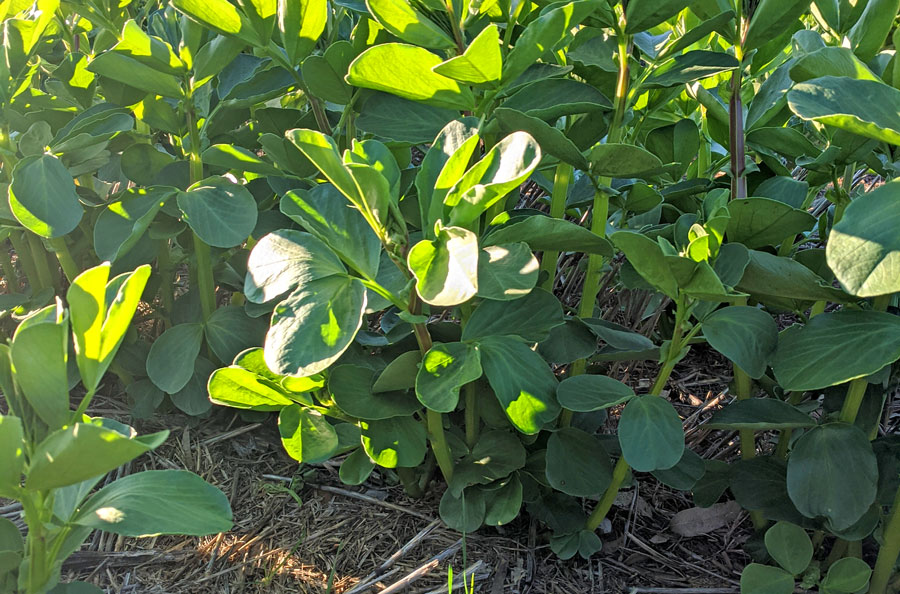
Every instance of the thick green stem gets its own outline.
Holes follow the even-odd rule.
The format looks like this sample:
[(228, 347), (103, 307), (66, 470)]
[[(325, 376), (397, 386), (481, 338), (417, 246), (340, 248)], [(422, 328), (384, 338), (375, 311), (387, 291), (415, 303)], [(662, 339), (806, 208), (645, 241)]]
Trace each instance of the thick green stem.
[[(557, 166), (555, 174), (550, 206), (550, 217), (559, 219), (564, 217), (568, 191), (574, 171), (573, 166), (561, 161)], [(552, 291), (554, 284), (559, 256), (559, 252), (554, 250), (545, 250), (542, 256), (541, 263), (541, 271), (547, 274), (547, 278), (544, 283), (544, 288)]]
[(404, 467), (398, 467), (396, 470), (405, 491), (410, 497), (417, 499), (423, 497), (423, 491), (416, 479), (416, 474), (412, 468)]
[(57, 258), (68, 281), (72, 283), (81, 270), (74, 260), (69, 250), (64, 237), (58, 237), (50, 240), (49, 242)]
[[(443, 414), (426, 408), (426, 417), (427, 429), (432, 449), (445, 481), (449, 484), (453, 474), (453, 460), (443, 427)], [(423, 357), (431, 348), (433, 343), (426, 324), (413, 324), (414, 334)], [(410, 300), (409, 311), (415, 315), (419, 314), (421, 310), (417, 294), (413, 292)]]
[[(600, 289), (600, 280), (602, 275), (603, 257), (598, 254), (589, 254), (587, 268), (578, 313), (581, 318), (588, 318), (593, 317), (595, 303)], [(609, 208), (609, 196), (603, 191), (598, 189), (595, 195), (592, 213), (591, 231), (601, 237), (605, 237)]]
[(887, 587), (900, 551), (900, 490), (898, 490), (888, 519), (883, 530), (883, 542), (877, 557), (870, 583), (869, 594), (886, 594)]
[(39, 275), (33, 258), (29, 256), (29, 250), (26, 244), (24, 232), (19, 232), (13, 231), (10, 235), (10, 240), (16, 253), (18, 263), (21, 265), (33, 294), (42, 288)]
[[(216, 298), (211, 249), (197, 234), (193, 233), (194, 250), (196, 261), (194, 288), (198, 291), (204, 323), (210, 316), (216, 308)], [(188, 101), (191, 102), (186, 111), (190, 142), (190, 180), (193, 185), (203, 179), (203, 165), (200, 152), (200, 138), (193, 103), (193, 98), (189, 97)]]
[[(684, 324), (689, 316), (686, 298), (680, 295), (676, 302), (676, 315), (675, 326), (665, 362), (660, 370), (650, 391), (650, 395), (659, 396), (667, 382), (684, 346), (690, 341), (699, 329), (699, 324), (688, 334), (684, 336)], [(597, 529), (608, 514), (630, 467), (621, 455), (614, 468), (612, 481), (587, 520), (586, 528), (592, 531)]]
[[(855, 423), (859, 409), (863, 401), (868, 384), (867, 378), (863, 377), (851, 381), (840, 414), (840, 420), (851, 424)], [(883, 295), (875, 298), (873, 305), (873, 310), (878, 311), (885, 311), (890, 303), (891, 295)]]
[(28, 245), (27, 250), (33, 260), (39, 286), (38, 288), (56, 287), (50, 267), (47, 258), (47, 253), (40, 239), (33, 233), (26, 232), (25, 237)]

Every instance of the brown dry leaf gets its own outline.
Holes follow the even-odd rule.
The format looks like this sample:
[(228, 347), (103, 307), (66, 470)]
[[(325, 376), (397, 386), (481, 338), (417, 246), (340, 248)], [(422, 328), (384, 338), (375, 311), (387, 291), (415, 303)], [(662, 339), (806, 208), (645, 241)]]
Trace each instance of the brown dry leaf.
[(696, 507), (677, 512), (670, 522), (670, 530), (675, 534), (686, 537), (692, 537), (708, 533), (725, 526), (736, 519), (741, 511), (740, 505), (734, 501), (715, 504), (707, 508)]

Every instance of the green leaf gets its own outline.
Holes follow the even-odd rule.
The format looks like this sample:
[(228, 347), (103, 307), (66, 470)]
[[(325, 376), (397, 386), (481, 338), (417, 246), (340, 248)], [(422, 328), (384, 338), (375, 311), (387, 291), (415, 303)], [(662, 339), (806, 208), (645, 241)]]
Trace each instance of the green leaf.
[(290, 65), (297, 65), (313, 50), (319, 38), (325, 30), (329, 15), (329, 9), (327, 0), (278, 0), (277, 13), (277, 27)]
[(621, 414), (619, 425), (619, 441), (624, 458), (634, 470), (641, 472), (667, 469), (676, 465), (681, 458), (684, 450), (684, 433), (681, 420), (677, 412), (669, 402), (658, 396), (650, 395), (643, 395), (630, 400)]
[(332, 457), (338, 450), (338, 437), (334, 428), (320, 412), (293, 404), (282, 409), (278, 419), (278, 427), (281, 440), (286, 452), (294, 459), (303, 463), (320, 463)]
[(306, 283), (276, 306), (265, 342), (265, 360), (270, 369), (279, 374), (305, 377), (327, 369), (350, 345), (362, 324), (366, 303), (366, 291), (359, 279), (343, 276), (331, 276)]
[(511, 422), (520, 432), (531, 435), (536, 434), (548, 423), (552, 422), (558, 415), (560, 408), (556, 400), (557, 379), (540, 356), (514, 337), (493, 336), (480, 341), (481, 361), (484, 372), (502, 408)]
[(900, 317), (877, 311), (842, 310), (818, 315), (803, 326), (793, 326), (783, 331), (771, 362), (777, 381), (787, 391), (813, 390), (843, 383), (850, 380), (868, 376), (900, 358)]
[(482, 370), (479, 351), (474, 345), (463, 343), (436, 343), (425, 355), (419, 368), (415, 382), (415, 389), (418, 400), (429, 409), (443, 413), (451, 413), (458, 405), (460, 389), (466, 384), (476, 380), (482, 375)]
[(793, 305), (792, 300), (801, 301), (813, 301), (822, 300), (842, 303), (850, 300), (849, 296), (835, 288), (798, 261), (789, 258), (776, 256), (766, 252), (752, 250), (750, 254), (750, 260), (735, 288), (740, 291), (748, 293), (764, 303), (775, 302), (779, 304), (784, 303), (789, 308)]
[(577, 375), (565, 379), (558, 385), (557, 395), (560, 405), (569, 410), (577, 412), (591, 412), (606, 409), (626, 402), (635, 396), (634, 391), (628, 386), (608, 376), (596, 375)]
[(729, 241), (740, 243), (751, 249), (767, 246), (776, 246), (785, 241), (793, 241), (795, 236), (813, 228), (816, 223), (816, 218), (808, 212), (794, 208), (782, 202), (767, 198), (753, 198), (733, 200), (727, 204), (731, 216), (726, 231)]
[(492, 245), (525, 242), (533, 251), (575, 251), (612, 257), (614, 253), (612, 245), (608, 240), (583, 227), (569, 221), (545, 216), (529, 216), (522, 218), (516, 218), (508, 223), (494, 226), (484, 240), (485, 244)]
[(281, 212), (299, 224), (326, 244), (346, 262), (366, 278), (375, 279), (378, 273), (381, 249), (381, 243), (364, 218), (332, 184), (321, 184), (309, 190), (293, 190), (285, 194), (280, 203)]
[(900, 225), (900, 182), (890, 182), (860, 196), (851, 202), (840, 221), (835, 224), (828, 237), (826, 252), (828, 265), (847, 292), (860, 297), (869, 297), (900, 292), (900, 234), (896, 233)]
[(527, 296), (509, 302), (485, 300), (475, 309), (462, 332), (462, 339), (466, 341), (475, 341), (494, 336), (518, 336), (529, 342), (539, 342), (547, 338), (551, 329), (564, 323), (562, 308), (557, 298), (551, 293), (543, 289), (534, 289)]
[(432, 142), (444, 126), (459, 115), (456, 111), (427, 105), (382, 92), (373, 92), (361, 107), (361, 112), (356, 121), (357, 127), (380, 138), (401, 142), (416, 144)]
[(867, 587), (872, 571), (868, 564), (860, 559), (852, 557), (841, 558), (830, 566), (824, 580), (821, 582), (825, 591), (851, 594), (863, 590)]
[(276, 384), (252, 372), (237, 366), (217, 369), (210, 377), (208, 384), (209, 399), (215, 404), (236, 408), (261, 411), (276, 411), (294, 403)]
[(421, 352), (417, 349), (403, 353), (393, 359), (379, 374), (372, 387), (372, 392), (376, 394), (389, 391), (408, 390), (414, 388), (419, 367), (422, 360)]
[(474, 109), (474, 100), (471, 90), (454, 80), (436, 73), (432, 69), (443, 61), (438, 56), (421, 47), (396, 43), (386, 43), (369, 48), (354, 60), (350, 66), (346, 81), (354, 86), (388, 92), (410, 100), (419, 101), (437, 107), (458, 110), (467, 110)]
[(625, 29), (625, 34), (633, 34), (648, 30), (666, 21), (680, 12), (690, 4), (690, 0), (630, 0), (625, 11), (626, 24)]
[(380, 420), (360, 421), (361, 435), (361, 440), (366, 453), (378, 465), (386, 468), (407, 467), (415, 467), (423, 462), (427, 448), (425, 427), (411, 416), (404, 416)]
[(9, 199), (9, 206), (16, 219), (27, 229), (43, 237), (54, 238), (64, 236), (76, 228), (83, 215), (83, 211), (72, 177), (60, 160), (51, 155), (45, 155), (27, 157), (16, 163), (8, 189)]
[(519, 515), (523, 500), (523, 486), (518, 476), (512, 475), (497, 489), (493, 489), (484, 492), (486, 507), (484, 524), (490, 526), (498, 526), (510, 523)]
[(211, 177), (196, 183), (185, 192), (178, 192), (177, 203), (184, 215), (184, 219), (201, 240), (213, 247), (230, 248), (242, 243), (249, 237), (257, 223), (257, 205), (252, 195), (243, 185), (235, 184), (225, 178)]
[(72, 522), (76, 524), (127, 536), (147, 536), (161, 534), (175, 534), (200, 536), (228, 531), (232, 526), (232, 515), (228, 499), (221, 490), (210, 485), (196, 474), (181, 470), (159, 470), (142, 472), (124, 477), (99, 490), (79, 510)]
[(518, 437), (510, 432), (502, 430), (488, 430), (481, 435), (470, 453), (465, 456), (454, 468), (454, 473), (448, 488), (458, 497), (465, 487), (477, 484), (487, 484), (506, 477), (525, 466), (526, 462), (526, 451)]
[(174, 326), (164, 332), (153, 344), (148, 355), (146, 365), (147, 374), (155, 385), (167, 393), (173, 394), (184, 388), (194, 373), (194, 364), (199, 354), (203, 339), (203, 325), (199, 323), (187, 323)]
[(155, 68), (117, 51), (111, 50), (102, 53), (93, 59), (87, 67), (87, 70), (96, 74), (141, 90), (147, 93), (151, 93), (174, 99), (181, 99), (185, 95), (180, 80), (175, 75), (160, 71)]
[(551, 433), (547, 443), (546, 461), (546, 476), (550, 486), (568, 495), (579, 497), (589, 497), (596, 496), (604, 492), (612, 481), (612, 466), (607, 453), (597, 438), (579, 429), (571, 427), (565, 427)]
[(745, 52), (761, 47), (790, 29), (801, 15), (809, 9), (810, 2), (806, 0), (761, 0), (753, 13), (743, 44)]
[(248, 270), (244, 286), (244, 293), (249, 301), (255, 303), (264, 303), (297, 288), (321, 279), (333, 276), (346, 276), (346, 270), (340, 260), (328, 246), (311, 234), (293, 230), (279, 230), (266, 235), (255, 245), (250, 254), (247, 266)]
[(175, 195), (174, 191), (167, 189), (142, 189), (130, 188), (117, 200), (108, 204), (101, 212), (94, 226), (93, 238), (95, 251), (101, 260), (112, 262), (125, 255), (139, 242), (159, 212), (170, 198)]
[(417, 8), (415, 3), (402, 0), (366, 0), (366, 6), (375, 20), (396, 37), (410, 44), (432, 49), (447, 49), (455, 47), (453, 39), (436, 23)]
[(769, 358), (777, 346), (778, 338), (777, 326), (771, 316), (758, 308), (746, 306), (729, 306), (715, 311), (701, 322), (704, 336), (710, 345), (740, 367), (753, 378), (759, 378), (765, 373)]
[(518, 131), (525, 131), (534, 138), (545, 152), (582, 170), (589, 169), (588, 163), (578, 147), (560, 130), (548, 124), (540, 118), (525, 114), (519, 111), (500, 106), (493, 113), (505, 133), (512, 133)]
[(204, 165), (223, 168), (240, 172), (249, 172), (267, 175), (280, 175), (281, 171), (269, 163), (261, 159), (254, 153), (245, 148), (228, 144), (214, 144), (204, 150), (201, 156)]
[(373, 389), (375, 377), (375, 370), (355, 365), (340, 365), (332, 369), (328, 381), (328, 390), (336, 405), (348, 415), (365, 420), (378, 420), (409, 416), (422, 407), (409, 391), (398, 391), (374, 393)]
[(559, 6), (548, 11), (530, 23), (518, 38), (513, 48), (507, 55), (503, 65), (502, 78), (504, 86), (509, 86), (542, 56), (564, 39), (571, 29), (583, 21), (596, 10), (603, 7), (605, 3), (595, 0), (579, 0)]
[(630, 231), (619, 231), (611, 235), (611, 239), (617, 247), (623, 251), (628, 261), (641, 276), (646, 281), (656, 289), (674, 300), (678, 295), (678, 284), (669, 264), (662, 250), (657, 242), (642, 234)]
[[(25, 461), (24, 455), (25, 451), (24, 435), (21, 420), (17, 417), (6, 415), (0, 415), (0, 462), (0, 496), (7, 498), (17, 498), (17, 492), (20, 487)], [(0, 550), (5, 550), (2, 545), (0, 541)]]
[(241, 352), (248, 348), (262, 345), (266, 330), (266, 325), (264, 320), (260, 318), (252, 318), (247, 315), (242, 307), (234, 306), (227, 306), (216, 309), (210, 316), (205, 324), (204, 330), (207, 342), (214, 355), (221, 361), (231, 361)]
[[(151, 272), (149, 264), (142, 266), (133, 272), (109, 281), (110, 265), (105, 264), (87, 270), (74, 279), (66, 294), (70, 309), (71, 326), (75, 347), (76, 360), (83, 384), (88, 391), (94, 391), (111, 363), (129, 328)], [(116, 281), (121, 281), (107, 310), (107, 292)]]
[(766, 531), (764, 539), (767, 551), (778, 564), (792, 575), (799, 575), (806, 570), (813, 558), (813, 546), (809, 537), (804, 529), (792, 523), (782, 521), (777, 523)]
[(9, 352), (16, 384), (38, 416), (52, 431), (69, 423), (69, 395), (67, 374), (68, 332), (68, 316), (58, 300), (57, 303), (37, 312), (20, 324), (15, 333)]
[(375, 465), (363, 448), (358, 448), (345, 458), (340, 467), (339, 472), (339, 477), (342, 483), (349, 485), (358, 485), (364, 483), (369, 477), (374, 469)]
[(483, 492), (477, 488), (467, 488), (461, 496), (455, 496), (449, 488), (441, 498), (439, 509), (440, 517), (448, 527), (459, 532), (468, 533), (476, 531), (482, 524), (486, 515), (486, 504)]
[(565, 79), (547, 79), (534, 82), (524, 87), (504, 101), (501, 108), (512, 109), (532, 117), (551, 122), (563, 116), (600, 111), (612, 108), (610, 100), (593, 86), (575, 80)]
[(855, 24), (851, 28), (848, 35), (851, 46), (856, 54), (862, 60), (867, 62), (872, 60), (882, 49), (900, 9), (900, 0), (869, 0)]
[[(502, 60), (500, 45), (499, 29), (494, 23), (483, 29), (469, 45), (463, 54), (450, 59), (434, 67), (434, 72), (461, 82), (474, 85), (495, 83), (499, 82), (501, 76)], [(408, 4), (397, 0), (392, 0), (397, 3)]]
[(825, 76), (795, 85), (788, 93), (788, 105), (795, 114), (804, 119), (816, 121), (870, 138), (896, 145), (900, 143), (900, 115), (894, 107), (900, 102), (900, 91), (881, 82), (830, 76)]
[(648, 151), (640, 147), (626, 144), (604, 143), (595, 146), (587, 156), (591, 170), (595, 175), (616, 178), (623, 178), (640, 177), (658, 172), (664, 167), (660, 159)]
[(541, 161), (542, 153), (535, 139), (525, 132), (515, 132), (494, 145), (482, 159), (468, 170), (450, 190), (444, 199), (444, 203), (449, 209), (451, 225), (468, 225), (495, 203), (525, 182)]
[(810, 518), (824, 517), (828, 520), (831, 530), (842, 530), (848, 528), (860, 520), (875, 500), (878, 478), (877, 460), (866, 434), (856, 426), (845, 423), (829, 423), (815, 428), (802, 435), (793, 446), (787, 468), (787, 488), (791, 499), (801, 513)]
[(795, 583), (792, 575), (779, 568), (755, 563), (751, 563), (745, 567), (742, 572), (740, 582), (741, 594), (791, 594), (794, 590)]
[(790, 69), (790, 77), (796, 82), (802, 82), (823, 76), (840, 76), (877, 81), (881, 80), (848, 48), (827, 46), (797, 58)]
[(421, 240), (408, 253), (408, 265), (416, 280), (416, 291), (425, 303), (440, 306), (450, 306), (460, 304), (475, 296), (478, 290), (478, 263), (479, 257), (478, 238), (474, 233), (461, 227), (439, 227), (435, 241)]
[(692, 450), (685, 448), (679, 462), (674, 466), (668, 469), (652, 471), (653, 476), (662, 483), (674, 489), (685, 491), (693, 490), (706, 473), (706, 465), (704, 460)]
[(95, 424), (77, 423), (52, 433), (37, 446), (28, 469), (25, 484), (27, 489), (46, 490), (70, 485), (102, 475), (162, 444), (169, 434), (168, 430), (139, 437), (129, 437), (117, 431), (105, 428)]
[(208, 397), (208, 380), (217, 367), (212, 362), (203, 356), (199, 356), (195, 359), (191, 376), (186, 384), (178, 391), (169, 395), (171, 402), (180, 410), (186, 414), (192, 416), (204, 415), (212, 408), (212, 404)]
[(738, 400), (715, 412), (708, 423), (709, 428), (741, 430), (747, 429), (760, 431), (765, 430), (778, 430), (807, 427), (813, 427), (817, 424), (810, 416), (786, 402), (772, 398), (752, 398), (744, 400)]
[(480, 249), (478, 261), (478, 296), (487, 299), (506, 301), (518, 299), (529, 293), (537, 283), (539, 272), (539, 263), (526, 243), (519, 243), (488, 246)]
[(584, 559), (588, 559), (598, 552), (602, 549), (602, 541), (596, 532), (588, 530), (580, 530), (572, 534), (553, 535), (550, 540), (550, 545), (551, 549), (560, 559), (565, 560), (571, 559), (577, 554)]
[[(176, 161), (172, 156), (150, 144), (138, 143), (129, 147), (122, 152), (120, 164), (123, 174), (129, 179), (140, 185), (147, 186), (151, 185), (162, 169)], [(127, 191), (130, 195), (145, 195), (143, 191), (136, 191), (132, 188)], [(150, 194), (156, 193), (151, 190)]]
[(235, 6), (226, 0), (174, 0), (172, 5), (195, 21), (203, 25), (226, 35), (233, 35), (241, 39), (248, 44), (256, 44), (260, 43), (247, 18), (239, 12)]
[(739, 65), (738, 61), (731, 55), (721, 52), (702, 50), (695, 50), (675, 56), (671, 65), (660, 72), (656, 72), (646, 80), (643, 86), (649, 89), (659, 89), (679, 86), (736, 69)]

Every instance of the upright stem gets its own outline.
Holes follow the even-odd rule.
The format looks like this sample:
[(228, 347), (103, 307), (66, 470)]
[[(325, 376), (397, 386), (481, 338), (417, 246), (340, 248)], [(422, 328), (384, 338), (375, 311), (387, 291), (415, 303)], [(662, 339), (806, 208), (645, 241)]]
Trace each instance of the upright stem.
[[(617, 31), (618, 55), (618, 70), (615, 100), (615, 109), (607, 137), (607, 143), (618, 143), (624, 135), (623, 123), (628, 104), (628, 90), (630, 77), (629, 64), (629, 57), (632, 47), (632, 36), (624, 34), (625, 20), (621, 6), (616, 6), (620, 21)], [(602, 255), (589, 254), (587, 268), (578, 313), (581, 318), (592, 317), (598, 293), (603, 263)], [(609, 178), (601, 178), (595, 181), (597, 187), (592, 208), (591, 231), (602, 237), (606, 237), (606, 226), (609, 215), (609, 197), (600, 187), (610, 184)], [(586, 359), (579, 359), (573, 363), (570, 376), (585, 374), (587, 364)], [(571, 424), (573, 412), (565, 408), (560, 415), (559, 424), (564, 427)]]
[(900, 490), (898, 490), (887, 522), (883, 530), (883, 543), (879, 551), (870, 583), (869, 594), (885, 594), (895, 564), (900, 553)]
[(47, 259), (46, 251), (37, 235), (25, 231), (25, 237), (28, 245), (27, 250), (33, 260), (39, 286), (38, 288), (42, 288), (56, 286)]
[(78, 275), (80, 271), (69, 250), (64, 237), (58, 237), (50, 240), (49, 242), (55, 253), (57, 258), (68, 281), (72, 283)]
[[(453, 474), (453, 460), (443, 427), (443, 415), (426, 407), (426, 416), (427, 430), (434, 454), (445, 481), (449, 484)], [(419, 323), (413, 325), (414, 334), (423, 357), (431, 348), (433, 344), (430, 334), (425, 324)], [(413, 291), (410, 298), (409, 311), (417, 316), (421, 310), (417, 294)]]
[(17, 261), (21, 265), (33, 294), (42, 288), (39, 274), (35, 265), (35, 260), (29, 254), (29, 250), (24, 239), (24, 232), (13, 231), (10, 235), (10, 241), (17, 256)]
[[(859, 409), (863, 401), (868, 384), (867, 378), (863, 377), (851, 381), (840, 413), (840, 420), (851, 424), (855, 423)], [(885, 311), (890, 302), (891, 295), (883, 295), (875, 298), (873, 305), (873, 310), (878, 311)]]
[[(465, 424), (466, 444), (470, 449), (474, 447), (478, 440), (480, 431), (480, 413), (478, 407), (477, 395), (475, 387), (475, 382), (468, 382), (463, 389), (465, 400)], [(468, 303), (460, 304), (461, 324), (462, 328), (464, 329), (472, 312), (472, 306)]]
[[(555, 174), (550, 206), (550, 217), (558, 219), (564, 217), (568, 191), (574, 171), (573, 166), (561, 161), (557, 166)], [(544, 285), (545, 289), (552, 291), (554, 284), (559, 256), (559, 252), (554, 250), (547, 250), (542, 254), (541, 265), (541, 271), (548, 275)]]
[(742, 45), (744, 26), (743, 12), (742, 8), (743, 2), (737, 2), (738, 11), (736, 20), (737, 24), (736, 37), (734, 44), (735, 56), (740, 64), (732, 75), (732, 89), (729, 107), (730, 158), (731, 166), (731, 200), (747, 198), (747, 193), (745, 173), (745, 134), (743, 116), (743, 108), (741, 95), (743, 68), (743, 49)]
[[(685, 336), (684, 331), (684, 325), (688, 316), (686, 298), (680, 295), (676, 302), (676, 315), (675, 326), (665, 362), (661, 368), (651, 389), (649, 395), (659, 396), (667, 382), (683, 348), (688, 343), (699, 328), (698, 326)], [(606, 491), (587, 520), (586, 528), (591, 531), (596, 530), (607, 516), (630, 467), (621, 455), (614, 468), (611, 482)]]
[[(202, 315), (204, 323), (209, 318), (215, 309), (216, 305), (215, 284), (213, 274), (211, 248), (193, 232), (193, 241), (196, 260), (196, 267), (195, 288), (199, 293)], [(203, 179), (203, 165), (200, 152), (200, 140), (192, 97), (188, 97), (189, 104), (186, 109), (187, 123), (189, 129), (190, 147), (190, 179), (192, 185)]]

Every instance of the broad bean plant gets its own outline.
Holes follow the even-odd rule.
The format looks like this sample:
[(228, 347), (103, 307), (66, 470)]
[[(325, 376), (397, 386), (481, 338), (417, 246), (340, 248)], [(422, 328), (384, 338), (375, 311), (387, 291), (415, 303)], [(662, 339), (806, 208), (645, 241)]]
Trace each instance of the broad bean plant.
[[(148, 265), (110, 279), (109, 264), (91, 268), (76, 277), (67, 292), (68, 309), (58, 300), (21, 321), (9, 344), (0, 346), (0, 387), (8, 413), (0, 416), (0, 496), (20, 502), (27, 531), (24, 539), (16, 523), (0, 517), (0, 586), (4, 592), (28, 594), (69, 591), (76, 586), (79, 592), (100, 592), (98, 587), (85, 583), (59, 583), (62, 564), (97, 529), (125, 536), (168, 534), (208, 535), (231, 528), (231, 510), (225, 494), (190, 471), (160, 470), (130, 474), (96, 489), (107, 473), (164, 443), (168, 430), (139, 437), (132, 427), (111, 419), (89, 416), (85, 413), (130, 324), (151, 271)], [(86, 392), (75, 410), (71, 410), (68, 370), (70, 338), (74, 345), (77, 376)]]
[[(443, 521), (462, 532), (508, 523), (524, 512), (540, 520), (557, 555), (589, 557), (603, 546), (597, 532), (624, 484), (648, 477), (691, 494), (699, 507), (732, 497), (750, 512), (759, 543), (740, 583), (744, 592), (790, 593), (798, 582), (825, 592), (885, 592), (900, 552), (897, 437), (881, 430), (900, 358), (900, 184), (895, 179), (900, 132), (897, 0), (583, 0), (555, 2), (527, 0), (182, 0), (116, 3), (42, 0), (33, 4), (3, 2), (2, 187), (9, 198), (1, 229), (17, 259), (2, 259), (7, 291), (0, 304), (14, 321), (46, 306), (87, 267), (106, 260), (117, 274), (150, 263), (144, 332), (129, 332), (108, 368), (122, 379), (135, 416), (149, 416), (161, 405), (204, 417), (214, 405), (234, 407), (247, 419), (276, 414), (286, 453), (304, 464), (339, 458), (341, 480), (360, 485), (378, 467), (396, 476), (411, 496), (437, 489)], [(741, 456), (730, 463), (702, 457), (686, 446), (682, 420), (667, 390), (671, 375), (693, 348), (716, 350), (734, 369), (727, 402), (704, 426), (734, 434)], [(616, 362), (636, 362), (657, 375), (636, 386), (609, 376)], [(642, 297), (640, 311), (626, 305), (625, 292)]]

